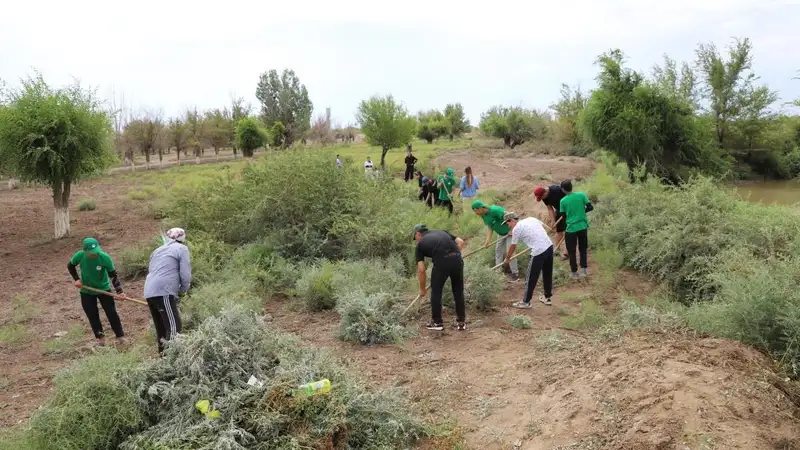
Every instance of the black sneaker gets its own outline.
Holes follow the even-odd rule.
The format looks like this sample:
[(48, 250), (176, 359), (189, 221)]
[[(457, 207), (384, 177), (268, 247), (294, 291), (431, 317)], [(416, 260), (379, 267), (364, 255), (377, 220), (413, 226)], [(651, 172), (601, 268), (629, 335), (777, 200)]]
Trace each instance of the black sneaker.
[(464, 322), (458, 322), (456, 326), (457, 331), (466, 331), (466, 323)]
[(508, 282), (512, 282), (512, 283), (520, 281), (519, 280), (519, 275), (517, 274), (508, 274), (507, 276)]
[(442, 331), (444, 328), (442, 323), (437, 323), (433, 321), (426, 325), (426, 329), (431, 330), (438, 331)]

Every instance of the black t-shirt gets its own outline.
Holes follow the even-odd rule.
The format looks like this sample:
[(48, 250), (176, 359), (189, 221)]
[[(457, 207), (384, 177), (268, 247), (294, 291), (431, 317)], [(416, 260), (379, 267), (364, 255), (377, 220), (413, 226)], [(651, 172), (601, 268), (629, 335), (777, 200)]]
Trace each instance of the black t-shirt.
[(549, 192), (546, 198), (542, 199), (543, 203), (548, 206), (555, 208), (556, 213), (558, 216), (560, 209), (560, 202), (566, 195), (562, 189), (559, 185), (554, 184), (549, 187)]
[(412, 166), (416, 163), (417, 159), (417, 158), (412, 155), (407, 155), (405, 158), (405, 164), (408, 166)]
[(424, 234), (417, 244), (416, 249), (416, 262), (422, 262), (426, 256), (433, 260), (434, 264), (438, 262), (443, 258), (453, 253), (460, 253), (460, 250), (455, 241), (456, 237), (445, 230), (431, 230)]

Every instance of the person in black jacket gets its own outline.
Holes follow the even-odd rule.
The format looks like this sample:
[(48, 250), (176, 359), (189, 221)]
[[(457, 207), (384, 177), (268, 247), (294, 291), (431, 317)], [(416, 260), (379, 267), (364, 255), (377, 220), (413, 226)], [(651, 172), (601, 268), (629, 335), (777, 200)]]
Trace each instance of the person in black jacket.
[(407, 151), (407, 155), (405, 158), (405, 162), (406, 168), (404, 177), (404, 181), (407, 182), (413, 178), (415, 164), (418, 160), (412, 153), (410, 143)]
[(464, 280), (463, 271), (464, 265), (461, 252), (465, 244), (463, 240), (444, 230), (429, 230), (425, 224), (418, 224), (413, 227), (412, 233), (416, 244), (416, 256), (417, 268), (421, 299), (427, 295), (426, 282), (426, 272), (425, 257), (430, 258), (433, 263), (431, 275), (431, 303), (432, 321), (426, 326), (428, 330), (443, 331), (442, 306), (442, 298), (443, 290), (446, 280), (450, 279), (454, 297), (457, 319), (457, 330), (466, 331), (466, 314), (464, 294)]

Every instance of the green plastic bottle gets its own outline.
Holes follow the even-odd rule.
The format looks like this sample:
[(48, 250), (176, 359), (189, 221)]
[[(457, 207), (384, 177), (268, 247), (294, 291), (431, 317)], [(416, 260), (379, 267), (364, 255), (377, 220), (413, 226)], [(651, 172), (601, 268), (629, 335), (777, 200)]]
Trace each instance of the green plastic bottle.
[(294, 396), (302, 396), (304, 397), (319, 394), (326, 394), (330, 392), (331, 388), (331, 383), (328, 379), (324, 379), (315, 382), (303, 384), (293, 391)]

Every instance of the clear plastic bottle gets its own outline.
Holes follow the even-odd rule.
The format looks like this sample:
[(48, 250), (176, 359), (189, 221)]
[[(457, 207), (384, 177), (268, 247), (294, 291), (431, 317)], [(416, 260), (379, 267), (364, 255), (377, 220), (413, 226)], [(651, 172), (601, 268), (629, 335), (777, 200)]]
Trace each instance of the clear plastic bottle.
[(309, 396), (319, 394), (326, 394), (330, 392), (331, 388), (331, 383), (327, 378), (322, 380), (316, 381), (311, 383), (307, 383), (300, 386), (293, 392), (295, 396)]

